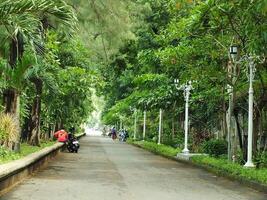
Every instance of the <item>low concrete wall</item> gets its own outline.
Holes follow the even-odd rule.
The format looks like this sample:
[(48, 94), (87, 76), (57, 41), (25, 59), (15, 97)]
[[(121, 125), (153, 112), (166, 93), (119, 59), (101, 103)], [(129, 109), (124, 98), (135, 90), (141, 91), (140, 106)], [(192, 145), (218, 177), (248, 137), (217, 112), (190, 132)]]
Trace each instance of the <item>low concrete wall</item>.
[(42, 167), (44, 167), (48, 162), (50, 160), (58, 154), (63, 146), (63, 143), (57, 143), (53, 145), (54, 146), (44, 148), (40, 151), (31, 154), (21, 159), (17, 160), (4, 164), (0, 165), (0, 195), (6, 192), (18, 183), (31, 174)]
[(75, 134), (75, 137), (79, 138), (78, 139), (86, 135), (86, 133), (81, 133), (79, 134)]
[[(31, 175), (38, 170), (44, 167), (45, 167), (49, 160), (50, 160), (57, 156), (60, 151), (62, 151), (64, 144), (62, 143), (57, 143), (52, 146), (48, 147), (47, 147), (37, 152), (31, 154), (23, 158), (4, 164), (0, 165), (0, 196), (2, 195), (8, 191), (13, 187), (19, 183), (24, 179)], [(86, 134), (80, 134), (75, 137), (79, 138), (85, 135)]]

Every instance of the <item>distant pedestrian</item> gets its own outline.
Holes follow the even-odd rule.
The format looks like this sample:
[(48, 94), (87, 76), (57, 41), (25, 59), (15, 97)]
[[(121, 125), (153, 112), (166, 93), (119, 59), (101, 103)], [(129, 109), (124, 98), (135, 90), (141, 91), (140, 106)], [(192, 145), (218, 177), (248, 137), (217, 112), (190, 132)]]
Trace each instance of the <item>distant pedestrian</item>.
[(111, 136), (114, 141), (117, 137), (117, 135), (115, 127), (113, 127), (111, 131)]

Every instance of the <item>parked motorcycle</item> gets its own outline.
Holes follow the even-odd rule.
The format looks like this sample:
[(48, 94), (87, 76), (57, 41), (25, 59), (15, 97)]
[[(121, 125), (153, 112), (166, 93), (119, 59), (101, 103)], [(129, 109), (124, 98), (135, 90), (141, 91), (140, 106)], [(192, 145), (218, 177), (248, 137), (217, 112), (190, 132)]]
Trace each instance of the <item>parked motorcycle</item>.
[(73, 134), (69, 134), (68, 140), (66, 144), (66, 146), (69, 152), (73, 153), (75, 153), (73, 152), (78, 153), (79, 146), (80, 148), (79, 142), (76, 137), (75, 138)]
[(123, 142), (127, 142), (126, 141), (129, 136), (127, 131), (125, 130), (124, 130), (120, 132), (119, 135), (119, 140)]

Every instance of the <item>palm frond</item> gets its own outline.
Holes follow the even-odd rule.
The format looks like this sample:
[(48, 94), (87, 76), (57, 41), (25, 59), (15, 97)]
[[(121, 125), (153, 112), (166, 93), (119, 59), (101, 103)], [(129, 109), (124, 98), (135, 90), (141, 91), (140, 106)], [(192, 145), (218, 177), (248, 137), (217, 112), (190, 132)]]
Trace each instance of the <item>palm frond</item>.
[(16, 39), (17, 33), (21, 33), (23, 37), (26, 42), (32, 45), (33, 49), (37, 52), (41, 53), (44, 51), (40, 30), (42, 28), (42, 24), (41, 19), (46, 16), (47, 17), (52, 17), (61, 24), (65, 25), (68, 30), (74, 30), (77, 26), (77, 18), (74, 11), (71, 6), (67, 5), (64, 1), (60, 0), (55, 1), (53, 0), (8, 0), (0, 2), (0, 26), (4, 27), (8, 33), (9, 37)]
[(59, 0), (55, 1), (51, 0), (8, 0), (1, 3), (0, 4), (0, 24), (4, 24), (4, 22), (10, 20), (10, 16), (12, 16), (26, 14), (34, 15), (37, 19), (45, 15), (50, 15), (54, 16), (60, 20), (60, 22), (66, 25), (71, 28), (75, 28), (76, 26), (77, 18), (74, 11), (71, 6), (67, 5), (63, 0)]
[(3, 75), (4, 73), (5, 78), (2, 80), (5, 80), (4, 88), (10, 87), (14, 88), (19, 89), (23, 87), (24, 77), (27, 72), (27, 70), (33, 66), (36, 61), (34, 56), (29, 54), (27, 54), (22, 57), (22, 59), (17, 63), (16, 67), (13, 68), (9, 67), (9, 64), (7, 62), (0, 65), (0, 70)]
[(24, 76), (24, 78), (30, 82), (31, 82), (32, 79), (37, 79), (35, 78), (42, 80), (43, 83), (45, 88), (52, 94), (54, 94), (58, 92), (58, 87), (53, 67), (50, 66), (44, 63), (41, 63), (41, 60), (40, 63), (37, 63), (32, 67), (27, 70)]

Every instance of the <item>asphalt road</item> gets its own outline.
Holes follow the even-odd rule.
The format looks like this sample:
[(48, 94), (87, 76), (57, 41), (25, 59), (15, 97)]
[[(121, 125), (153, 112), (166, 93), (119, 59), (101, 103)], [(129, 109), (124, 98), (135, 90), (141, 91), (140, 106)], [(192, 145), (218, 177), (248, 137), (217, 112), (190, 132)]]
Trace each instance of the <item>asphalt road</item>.
[(155, 155), (138, 148), (116, 141), (115, 143), (109, 138), (87, 136), (81, 139), (81, 148), (79, 154), (61, 153), (54, 161), (49, 163), (48, 167), (39, 172), (34, 176), (26, 180), (0, 199), (3, 200), (267, 200), (267, 195), (222, 178), (220, 178), (203, 170), (191, 167), (185, 164), (178, 163)]

